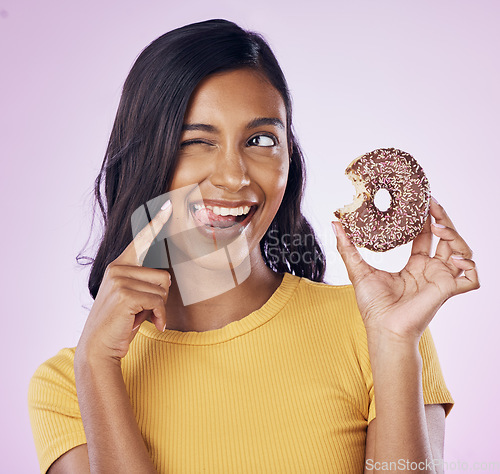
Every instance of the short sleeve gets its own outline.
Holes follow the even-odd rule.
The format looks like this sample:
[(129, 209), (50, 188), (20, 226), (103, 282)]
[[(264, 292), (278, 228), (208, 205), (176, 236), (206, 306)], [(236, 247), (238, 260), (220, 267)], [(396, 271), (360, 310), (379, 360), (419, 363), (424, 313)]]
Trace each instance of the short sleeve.
[(30, 382), (28, 393), (28, 407), (34, 440), (40, 466), (40, 472), (45, 473), (54, 461), (58, 459), (62, 454), (79, 445), (85, 444), (86, 440), (77, 397), (73, 364), (75, 349), (66, 348), (37, 368)]
[[(419, 349), (422, 359), (422, 387), (424, 404), (444, 404), (445, 416), (448, 416), (454, 404), (454, 401), (446, 385), (439, 361), (437, 353), (429, 327), (427, 327), (421, 337), (419, 344)], [(370, 401), (368, 415), (368, 424), (376, 417), (373, 382), (370, 370), (369, 391)]]

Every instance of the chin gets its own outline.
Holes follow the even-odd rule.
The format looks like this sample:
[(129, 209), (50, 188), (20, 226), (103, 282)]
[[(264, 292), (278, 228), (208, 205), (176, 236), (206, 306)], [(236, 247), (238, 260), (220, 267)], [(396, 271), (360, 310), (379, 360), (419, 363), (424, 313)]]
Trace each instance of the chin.
[[(205, 243), (195, 239), (183, 243), (184, 252), (181, 258), (176, 258), (175, 249), (173, 255), (171, 251), (172, 264), (190, 261), (193, 265), (193, 271), (198, 267), (204, 270), (213, 271), (216, 278), (218, 272), (234, 269), (235, 271), (241, 266), (247, 266), (250, 259), (250, 251), (245, 232), (235, 238), (225, 241), (212, 241), (208, 247)], [(181, 252), (179, 249), (179, 256)]]

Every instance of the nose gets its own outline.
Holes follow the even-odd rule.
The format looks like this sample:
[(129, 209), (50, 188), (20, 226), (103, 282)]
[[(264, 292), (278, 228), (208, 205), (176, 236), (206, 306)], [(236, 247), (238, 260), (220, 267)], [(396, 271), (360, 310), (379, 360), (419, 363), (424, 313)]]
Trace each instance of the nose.
[(221, 152), (214, 163), (214, 168), (210, 178), (210, 180), (214, 186), (232, 193), (236, 193), (250, 184), (250, 182), (244, 157), (242, 154), (236, 151), (228, 151), (224, 153)]

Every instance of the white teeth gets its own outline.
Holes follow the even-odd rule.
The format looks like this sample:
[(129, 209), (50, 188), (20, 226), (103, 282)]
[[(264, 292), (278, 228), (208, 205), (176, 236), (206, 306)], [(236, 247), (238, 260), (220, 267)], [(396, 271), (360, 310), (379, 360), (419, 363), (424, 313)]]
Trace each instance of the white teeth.
[(195, 211), (205, 208), (210, 209), (214, 214), (222, 216), (229, 216), (227, 215), (235, 216), (239, 216), (248, 214), (250, 210), (250, 206), (242, 206), (233, 208), (229, 208), (214, 206), (207, 206), (200, 204), (194, 204)]

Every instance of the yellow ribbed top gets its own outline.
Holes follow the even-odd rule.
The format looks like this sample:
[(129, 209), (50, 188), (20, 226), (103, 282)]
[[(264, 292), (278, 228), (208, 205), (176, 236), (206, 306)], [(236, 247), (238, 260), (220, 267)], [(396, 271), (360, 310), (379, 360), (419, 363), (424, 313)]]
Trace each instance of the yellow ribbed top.
[[(149, 322), (143, 323), (122, 363), (123, 375), (140, 430), (158, 473), (270, 473), (361, 473), (363, 468), (367, 424), (375, 417), (373, 385), (364, 326), (358, 310), (352, 285), (330, 286), (286, 273), (280, 286), (260, 309), (219, 329), (203, 332), (159, 331)], [(45, 472), (56, 459), (71, 448), (86, 442), (78, 405), (73, 368), (74, 348), (65, 348), (38, 368), (31, 381), (29, 391), (29, 410), (41, 472)], [(454, 402), (446, 386), (429, 329), (421, 338), (419, 347), (423, 360), (423, 391), (425, 403), (443, 403), (448, 414)]]

